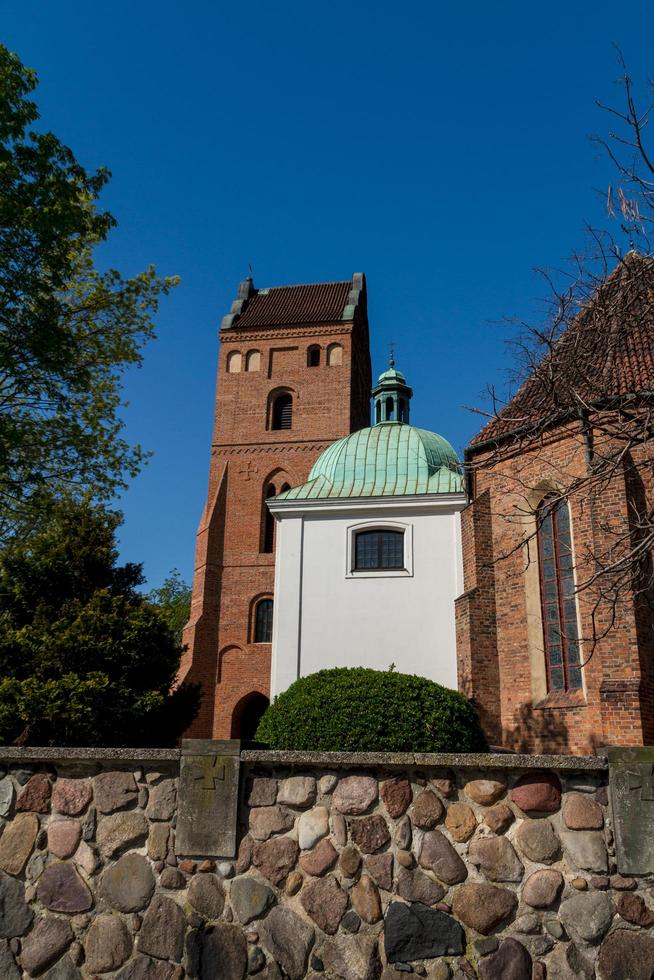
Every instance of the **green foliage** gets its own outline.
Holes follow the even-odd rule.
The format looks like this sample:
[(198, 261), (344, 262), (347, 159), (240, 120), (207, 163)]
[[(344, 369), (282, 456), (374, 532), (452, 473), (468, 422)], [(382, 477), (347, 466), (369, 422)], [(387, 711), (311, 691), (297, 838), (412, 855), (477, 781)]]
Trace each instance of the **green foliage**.
[(110, 174), (104, 169), (89, 174), (54, 134), (34, 132), (30, 128), (39, 116), (35, 103), (28, 98), (38, 84), (35, 73), (23, 66), (17, 56), (0, 44), (0, 331), (0, 542), (20, 525), (29, 526), (42, 518), (53, 495), (63, 492), (81, 497), (89, 492), (99, 500), (108, 500), (140, 467), (145, 455), (138, 446), (130, 447), (121, 436), (121, 375), (127, 366), (140, 365), (142, 345), (154, 335), (152, 321), (160, 296), (167, 293), (177, 280), (158, 278), (153, 268), (127, 280), (114, 270), (99, 272), (93, 265), (93, 249), (104, 241), (116, 221), (110, 214), (97, 208), (98, 197)]
[(336, 668), (321, 671), (298, 680), (276, 699), (263, 715), (256, 735), (257, 739), (278, 750), (420, 752), (486, 752), (487, 746), (475, 709), (461, 694), (419, 676), (361, 668)]
[(168, 625), (177, 642), (182, 643), (182, 634), (184, 627), (189, 620), (192, 590), (190, 586), (183, 580), (178, 569), (174, 568), (159, 588), (151, 591), (148, 596), (149, 601), (154, 604)]
[(53, 505), (50, 520), (29, 537), (15, 537), (0, 552), (0, 742), (5, 744), (150, 745), (172, 744), (198, 711), (198, 688), (184, 685), (171, 692), (182, 652), (166, 618), (137, 588), (143, 581), (141, 566), (133, 564), (118, 566), (115, 533), (121, 517), (99, 506), (63, 500)]

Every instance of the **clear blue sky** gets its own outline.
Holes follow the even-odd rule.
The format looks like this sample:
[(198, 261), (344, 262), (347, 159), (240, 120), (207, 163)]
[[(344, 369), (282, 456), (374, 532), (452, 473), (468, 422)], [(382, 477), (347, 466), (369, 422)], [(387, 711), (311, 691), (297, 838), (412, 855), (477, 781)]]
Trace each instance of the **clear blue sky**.
[(157, 340), (147, 348), (144, 369), (131, 373), (126, 384), (128, 436), (154, 451), (154, 458), (123, 498), (122, 557), (143, 562), (149, 583), (155, 587), (174, 565), (191, 579), (196, 525), (205, 496), (214, 392), (218, 326), (251, 262), (258, 286), (347, 278), (356, 270), (367, 273), (374, 373), (385, 368), (389, 340), (396, 342), (397, 362), (415, 388), (412, 421), (445, 434), (460, 451), (481, 423), (462, 406), (480, 404), (486, 382), (502, 382), (509, 360), (500, 318), (529, 315), (543, 290), (532, 268), (559, 262), (583, 242), (584, 220), (603, 220), (601, 196), (611, 172), (586, 137), (610, 125), (592, 100), (615, 98), (618, 71), (610, 42), (620, 43), (637, 80), (654, 74), (654, 5), (650, 2), (478, 2), (463, 3), (277, 0), (115, 1), (109, 4), (64, 0), (0, 0), (1, 38), (41, 75), (38, 94), (43, 126), (54, 130), (89, 168), (105, 164), (114, 174), (103, 201), (120, 223), (100, 258), (130, 275), (153, 261), (163, 274), (180, 274), (183, 283), (160, 309)]

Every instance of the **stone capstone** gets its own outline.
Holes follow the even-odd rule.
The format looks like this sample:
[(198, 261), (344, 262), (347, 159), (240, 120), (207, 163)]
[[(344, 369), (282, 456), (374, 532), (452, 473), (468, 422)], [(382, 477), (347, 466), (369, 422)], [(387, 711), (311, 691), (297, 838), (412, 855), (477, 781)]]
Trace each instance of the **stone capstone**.
[(519, 778), (511, 791), (511, 799), (524, 813), (553, 813), (559, 810), (561, 802), (561, 786), (558, 778), (553, 772), (544, 771), (529, 773)]
[(148, 836), (149, 826), (145, 817), (141, 812), (130, 811), (114, 813), (101, 819), (98, 825), (96, 837), (101, 854), (106, 858), (114, 857), (124, 850), (133, 847), (142, 845)]
[(443, 912), (431, 909), (419, 902), (408, 905), (393, 901), (388, 909), (384, 923), (384, 944), (388, 963), (406, 963), (414, 960), (462, 954), (465, 948), (465, 939), (463, 929), (455, 919)]
[(356, 815), (364, 813), (378, 797), (378, 785), (375, 778), (364, 776), (349, 776), (340, 779), (332, 797), (332, 806), (341, 813), (351, 815)]
[(616, 905), (617, 910), (621, 917), (626, 921), (643, 928), (650, 928), (654, 923), (654, 912), (646, 906), (645, 902), (642, 896), (629, 892), (624, 892), (619, 895)]
[(256, 844), (253, 851), (253, 863), (267, 879), (277, 886), (295, 867), (299, 851), (297, 843), (289, 837), (281, 837)]
[(302, 980), (305, 974), (310, 950), (313, 944), (315, 932), (309, 924), (287, 907), (278, 906), (272, 909), (259, 928), (260, 939), (271, 955), (280, 965), (291, 980)]
[(325, 838), (318, 843), (318, 844), (312, 851), (302, 855), (299, 861), (301, 869), (312, 876), (321, 876), (334, 865), (338, 857), (338, 853), (333, 846), (330, 840)]
[(323, 806), (317, 806), (312, 809), (300, 815), (298, 822), (298, 841), (299, 845), (302, 850), (307, 850), (313, 847), (319, 840), (327, 835), (329, 831), (329, 812), (327, 808)]
[(350, 892), (350, 897), (353, 908), (362, 920), (370, 924), (378, 922), (382, 917), (381, 903), (378, 889), (376, 885), (369, 876), (364, 874)]
[(477, 826), (477, 822), (474, 812), (467, 804), (461, 803), (453, 803), (448, 807), (445, 822), (445, 826), (453, 839), (458, 842), (465, 842), (472, 836)]
[(0, 838), (0, 869), (12, 875), (19, 875), (23, 870), (35, 843), (39, 828), (38, 817), (33, 813), (17, 813), (10, 822), (6, 824)]
[(26, 932), (33, 920), (33, 913), (27, 904), (25, 898), (25, 890), (23, 882), (15, 879), (0, 870), (0, 939), (11, 939), (22, 935)]
[(589, 943), (596, 943), (602, 938), (610, 926), (613, 915), (613, 904), (608, 894), (601, 892), (576, 893), (562, 902), (559, 909), (559, 915), (567, 933), (573, 938), (579, 939)]
[(511, 808), (505, 803), (499, 803), (483, 813), (483, 821), (494, 834), (503, 834), (514, 821), (514, 814)]
[(342, 890), (336, 878), (331, 874), (325, 877), (316, 879), (305, 884), (300, 894), (300, 902), (307, 913), (324, 933), (332, 935), (336, 932), (348, 904), (347, 894)]
[(176, 780), (172, 779), (166, 779), (150, 788), (146, 811), (146, 815), (150, 820), (157, 821), (171, 821), (176, 810), (177, 796)]
[(437, 882), (421, 871), (417, 869), (410, 871), (402, 868), (398, 871), (396, 889), (400, 897), (412, 902), (419, 902), (430, 907), (441, 901), (445, 894), (445, 889)]
[(94, 777), (93, 782), (94, 801), (97, 807), (102, 814), (109, 814), (130, 806), (136, 802), (138, 795), (138, 790), (133, 773), (129, 772), (114, 771), (102, 773)]
[(53, 911), (75, 914), (85, 912), (93, 906), (93, 897), (88, 887), (77, 872), (73, 864), (67, 863), (56, 863), (47, 867), (39, 879), (37, 886), (37, 896), (42, 905)]
[(376, 936), (368, 935), (360, 935), (355, 942), (350, 937), (339, 935), (325, 941), (322, 947), (321, 956), (324, 967), (330, 974), (345, 980), (377, 980), (381, 972), (381, 967)]
[(624, 929), (615, 929), (603, 942), (600, 948), (597, 967), (599, 980), (647, 980), (651, 980), (654, 961), (654, 937), (648, 934)]
[(442, 817), (444, 812), (444, 808), (442, 803), (438, 796), (431, 790), (424, 790), (417, 798), (414, 803), (412, 811), (412, 820), (414, 825), (422, 829), (428, 830), (433, 829)]
[(218, 919), (223, 911), (225, 901), (223, 885), (218, 877), (210, 872), (194, 876), (191, 880), (188, 890), (188, 900), (193, 908), (206, 919)]
[(105, 973), (118, 969), (130, 956), (132, 949), (132, 938), (124, 922), (119, 916), (111, 914), (103, 914), (96, 917), (92, 922), (86, 935), (84, 943), (86, 969), (90, 973)]
[(78, 820), (55, 820), (48, 825), (47, 832), (48, 848), (53, 855), (61, 859), (67, 858), (73, 855), (79, 845), (82, 834), (81, 826)]
[(52, 789), (52, 785), (49, 778), (44, 773), (37, 773), (30, 778), (19, 795), (17, 799), (15, 808), (17, 812), (23, 812), (48, 813), (50, 809), (50, 801)]
[(468, 860), (473, 864), (480, 867), (486, 878), (492, 881), (505, 881), (516, 882), (522, 879), (524, 869), (509, 841), (505, 836), (482, 838), (474, 841), (470, 844), (468, 852)]
[(532, 957), (524, 945), (512, 938), (507, 938), (501, 942), (498, 951), (482, 959), (479, 965), (479, 973), (481, 980), (532, 980)]
[(39, 919), (26, 938), (22, 941), (21, 963), (24, 970), (32, 977), (37, 976), (57, 960), (73, 941), (73, 933), (68, 920), (55, 916), (46, 916)]
[(379, 886), (385, 890), (391, 891), (393, 882), (393, 855), (389, 852), (384, 853), (368, 855), (365, 860), (365, 869)]
[(52, 795), (52, 805), (57, 812), (67, 816), (79, 816), (88, 806), (92, 798), (92, 789), (89, 780), (84, 779), (60, 778), (53, 784)]
[(560, 872), (553, 869), (541, 869), (532, 873), (525, 882), (522, 893), (522, 898), (525, 903), (533, 908), (546, 908), (555, 902), (563, 888), (564, 880)]
[(390, 841), (390, 834), (385, 818), (377, 814), (350, 821), (350, 834), (352, 839), (363, 853), (372, 853), (378, 850)]
[(475, 779), (467, 782), (464, 787), (464, 793), (476, 803), (485, 806), (490, 806), (496, 802), (504, 793), (506, 789), (506, 783), (497, 779)]
[(436, 830), (425, 833), (419, 858), (419, 862), (422, 867), (433, 872), (439, 879), (449, 884), (454, 884), (464, 881), (468, 874), (466, 866), (450, 842), (443, 834)]
[(160, 959), (164, 959), (180, 962), (182, 957), (186, 924), (184, 913), (178, 904), (170, 898), (160, 895), (156, 895), (149, 906), (144, 917), (143, 922), (138, 934), (138, 947), (140, 952)]
[(390, 817), (395, 819), (401, 816), (405, 813), (412, 801), (412, 791), (410, 781), (404, 777), (398, 777), (382, 782), (380, 789), (380, 795), (383, 803)]
[(276, 804), (275, 805), (251, 809), (249, 813), (249, 831), (254, 840), (263, 841), (269, 839), (272, 835), (284, 833), (293, 827), (295, 820), (295, 816), (292, 811)]
[(268, 806), (276, 803), (277, 793), (277, 780), (272, 778), (262, 777), (255, 777), (251, 780), (247, 801), (249, 807)]
[(485, 935), (489, 934), (515, 911), (518, 903), (516, 895), (512, 892), (496, 886), (484, 883), (469, 883), (461, 885), (455, 890), (452, 905), (453, 914), (466, 925)]
[(280, 784), (277, 798), (278, 802), (297, 807), (305, 807), (313, 805), (316, 799), (316, 781), (314, 777), (304, 776), (293, 776), (283, 780)]
[(608, 866), (606, 847), (603, 833), (594, 831), (561, 831), (561, 838), (568, 863), (574, 868), (601, 873), (606, 871)]
[(602, 809), (591, 797), (578, 792), (570, 792), (564, 798), (562, 812), (563, 821), (566, 827), (571, 830), (600, 830), (604, 825), (604, 821)]
[(230, 887), (230, 896), (232, 907), (239, 921), (244, 925), (265, 915), (266, 911), (276, 903), (275, 893), (266, 885), (253, 877), (238, 877), (233, 880)]
[(135, 912), (144, 908), (151, 898), (155, 885), (155, 880), (149, 864), (146, 858), (138, 854), (126, 854), (103, 872), (99, 890), (100, 894), (112, 907), (124, 912)]
[(560, 851), (560, 841), (550, 820), (546, 819), (538, 820), (527, 819), (523, 821), (517, 829), (515, 839), (519, 849), (525, 857), (536, 863), (551, 864), (558, 858)]

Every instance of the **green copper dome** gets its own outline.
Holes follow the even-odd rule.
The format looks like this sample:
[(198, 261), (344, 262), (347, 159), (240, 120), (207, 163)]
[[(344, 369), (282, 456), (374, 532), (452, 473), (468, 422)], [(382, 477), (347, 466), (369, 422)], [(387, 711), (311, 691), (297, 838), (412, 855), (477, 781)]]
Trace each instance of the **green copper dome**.
[(306, 483), (279, 495), (279, 500), (330, 498), (373, 497), (403, 495), (459, 493), (463, 491), (463, 481), (459, 462), (453, 447), (443, 438), (435, 433), (398, 422), (381, 422), (370, 428), (365, 428), (337, 441), (324, 451), (313, 466)]

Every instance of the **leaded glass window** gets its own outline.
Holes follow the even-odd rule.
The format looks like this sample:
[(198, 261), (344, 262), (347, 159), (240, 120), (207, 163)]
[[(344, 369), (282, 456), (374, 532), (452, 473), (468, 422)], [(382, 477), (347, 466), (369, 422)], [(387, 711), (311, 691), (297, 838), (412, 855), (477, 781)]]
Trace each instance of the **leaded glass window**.
[(263, 599), (256, 605), (254, 643), (270, 643), (272, 639), (273, 607), (273, 599)]
[(569, 508), (567, 502), (551, 495), (543, 501), (538, 510), (538, 544), (542, 614), (548, 685), (548, 690), (555, 691), (578, 689), (582, 687), (578, 622), (574, 580)]
[(355, 536), (355, 550), (354, 570), (371, 570), (404, 569), (404, 532), (389, 530), (371, 530), (358, 532)]

